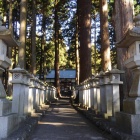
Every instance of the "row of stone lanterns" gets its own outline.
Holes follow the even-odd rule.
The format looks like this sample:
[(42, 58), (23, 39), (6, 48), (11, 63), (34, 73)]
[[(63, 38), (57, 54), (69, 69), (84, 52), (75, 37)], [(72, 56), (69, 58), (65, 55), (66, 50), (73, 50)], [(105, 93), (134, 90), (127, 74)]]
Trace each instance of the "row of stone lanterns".
[[(49, 100), (49, 98), (53, 99), (56, 98), (56, 90), (55, 88), (51, 86), (47, 86), (37, 78), (30, 74), (25, 70), (20, 68), (19, 64), (15, 69), (11, 70), (8, 71), (12, 73), (12, 80), (11, 82), (13, 86), (13, 98), (12, 102), (6, 99), (6, 94), (2, 81), (1, 76), (0, 78), (0, 140), (1, 138), (5, 138), (8, 136), (15, 130), (19, 127), (20, 122), (24, 121), (25, 120), (27, 115), (32, 115), (35, 111), (36, 110), (43, 106), (46, 100)], [(11, 31), (0, 25), (0, 77), (4, 71), (6, 69), (11, 65), (11, 63), (10, 59), (6, 56), (7, 52), (7, 47), (18, 46), (20, 44), (16, 42), (13, 37)]]
[[(115, 121), (122, 131), (134, 135), (140, 135), (140, 120), (139, 122), (140, 116), (140, 13), (139, 15), (135, 17), (134, 22), (135, 22), (135, 26), (131, 29), (128, 30), (124, 37), (121, 41), (116, 43), (116, 47), (121, 48), (127, 48), (128, 52), (128, 57), (125, 61), (125, 65), (127, 68), (132, 70), (133, 74), (133, 80), (131, 88), (129, 94), (128, 98), (124, 99), (123, 104), (123, 111), (120, 112), (120, 98), (119, 85), (124, 83), (120, 80), (120, 74), (124, 73), (125, 72), (115, 69), (114, 69), (106, 73), (102, 72), (98, 75), (92, 78), (93, 85), (94, 85), (95, 81), (95, 78), (99, 79), (95, 86), (88, 86), (88, 84), (91, 80), (81, 83), (77, 88), (76, 86), (76, 90), (79, 90), (79, 104), (83, 106), (84, 107), (88, 105), (88, 107), (95, 109), (93, 110), (98, 110), (97, 112), (101, 114), (106, 118), (110, 118), (113, 121)], [(94, 103), (98, 102), (97, 105), (97, 109)], [(88, 102), (92, 103), (91, 105), (86, 103)], [(90, 92), (90, 94), (86, 93)], [(88, 97), (86, 96), (90, 96), (90, 98)]]
[(106, 118), (110, 117), (110, 118), (114, 119), (115, 115), (116, 112), (120, 111), (120, 100), (119, 85), (122, 84), (122, 81), (120, 81), (120, 74), (125, 72), (116, 69), (114, 69), (110, 71), (105, 73), (101, 72), (100, 74), (85, 81), (79, 86), (79, 100), (83, 107), (95, 109), (93, 110), (97, 113), (99, 113)]

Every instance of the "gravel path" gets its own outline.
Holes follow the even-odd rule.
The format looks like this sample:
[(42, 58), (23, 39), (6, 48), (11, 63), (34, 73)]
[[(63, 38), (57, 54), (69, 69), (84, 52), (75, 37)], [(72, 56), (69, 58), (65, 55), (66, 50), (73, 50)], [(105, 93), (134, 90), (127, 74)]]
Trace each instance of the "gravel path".
[(49, 109), (46, 114), (41, 121), (39, 121), (37, 126), (35, 130), (32, 133), (29, 139), (30, 140), (106, 140), (110, 139), (108, 138), (100, 131), (95, 127), (86, 119), (80, 114), (70, 105), (69, 100), (63, 99), (61, 99), (56, 103), (51, 104)]

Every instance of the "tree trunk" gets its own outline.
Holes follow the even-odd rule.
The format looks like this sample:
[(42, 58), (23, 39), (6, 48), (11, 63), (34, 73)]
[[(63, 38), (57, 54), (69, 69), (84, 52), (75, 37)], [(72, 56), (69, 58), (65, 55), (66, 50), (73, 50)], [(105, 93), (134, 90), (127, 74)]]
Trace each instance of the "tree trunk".
[(31, 73), (34, 75), (36, 75), (36, 0), (33, 0), (32, 3), (32, 19), (31, 34)]
[(18, 58), (19, 59), (18, 62), (21, 68), (27, 69), (26, 68), (25, 54), (26, 50), (25, 52), (26, 48), (25, 46), (26, 36), (26, 26), (27, 12), (27, 0), (21, 0), (20, 5), (20, 43), (21, 43), (19, 47), (19, 51)]
[[(133, 26), (133, 0), (116, 0), (115, 3), (115, 8), (113, 17), (115, 30), (116, 37), (116, 41), (118, 42), (123, 38), (125, 34), (128, 30), (130, 28)], [(123, 98), (126, 98), (130, 89), (132, 82), (132, 76), (131, 71), (126, 68), (124, 62), (127, 57), (127, 49), (117, 48), (117, 61), (118, 69), (123, 70), (125, 70), (125, 74), (123, 75), (121, 75), (121, 80), (123, 80), (123, 84), (120, 89), (121, 97), (121, 109), (122, 111), (123, 103)]]
[(104, 71), (111, 70), (111, 65), (110, 50), (110, 46), (109, 35), (108, 20), (108, 7), (107, 0), (100, 0), (100, 23), (101, 39), (101, 55), (102, 61), (101, 59), (102, 69)]
[(60, 96), (60, 88), (59, 73), (59, 36), (58, 21), (58, 11), (57, 13), (58, 9), (58, 0), (55, 0), (55, 85), (58, 97)]
[(91, 76), (91, 0), (78, 0), (78, 15), (79, 21), (78, 19), (79, 23), (79, 32), (80, 38), (79, 36), (80, 44), (80, 82), (84, 82), (83, 81)]
[(77, 17), (76, 22), (76, 29), (75, 42), (75, 49), (76, 63), (76, 85), (79, 85), (79, 73), (80, 75), (79, 71), (79, 67), (80, 69), (79, 64), (79, 50), (78, 37), (78, 14), (75, 16)]

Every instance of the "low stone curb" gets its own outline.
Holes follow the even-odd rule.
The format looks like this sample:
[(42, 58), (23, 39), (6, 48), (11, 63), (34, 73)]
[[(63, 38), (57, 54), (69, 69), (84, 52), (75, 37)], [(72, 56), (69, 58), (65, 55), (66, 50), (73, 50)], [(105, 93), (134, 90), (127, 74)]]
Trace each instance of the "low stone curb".
[(38, 118), (28, 117), (27, 117), (25, 121), (20, 124), (19, 128), (15, 131), (9, 136), (7, 137), (9, 138), (5, 138), (1, 140), (23, 140), (27, 139), (29, 135), (34, 129), (37, 125), (38, 121)]
[(140, 140), (140, 137), (139, 136), (135, 136), (124, 133), (123, 132), (119, 130), (115, 124), (115, 123), (112, 122), (107, 120), (100, 116), (95, 114), (93, 111), (89, 110), (87, 110), (81, 107), (76, 104), (72, 104), (73, 107), (79, 112), (83, 115), (89, 120), (97, 127), (104, 132), (105, 132), (111, 135), (113, 139), (114, 140)]
[(27, 118), (21, 123), (20, 124), (17, 130), (12, 133), (12, 134), (7, 137), (9, 138), (4, 138), (0, 140), (27, 140), (32, 132), (36, 127), (38, 125), (38, 121), (40, 121), (45, 114), (44, 113), (44, 109), (46, 114), (46, 112), (49, 108), (49, 106), (48, 104), (48, 108), (44, 108), (41, 110), (40, 111), (38, 110), (41, 114), (42, 112), (42, 115), (38, 115), (33, 117), (31, 116), (27, 116)]

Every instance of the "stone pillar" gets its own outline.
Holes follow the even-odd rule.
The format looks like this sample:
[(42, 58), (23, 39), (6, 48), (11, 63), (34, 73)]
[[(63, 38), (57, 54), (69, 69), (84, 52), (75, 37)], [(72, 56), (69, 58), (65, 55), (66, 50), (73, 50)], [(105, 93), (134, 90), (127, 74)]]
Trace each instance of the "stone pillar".
[(56, 89), (57, 88), (53, 87), (53, 99), (57, 99)]
[(104, 73), (103, 77), (104, 79), (104, 86), (105, 100), (104, 98), (105, 102), (105, 110), (104, 117), (107, 118), (111, 116), (112, 116), (112, 92), (110, 92), (110, 88), (111, 88), (109, 83), (110, 81), (108, 73)]
[(19, 65), (14, 69), (9, 71), (14, 75), (12, 77), (12, 81), (11, 81), (13, 85), (13, 94), (12, 109), (13, 112), (18, 114), (21, 117), (26, 117), (27, 113), (27, 107), (26, 102), (28, 101), (24, 101), (28, 98), (25, 99), (26, 96), (25, 95), (26, 88), (25, 84), (26, 76), (23, 74), (26, 74), (26, 72), (23, 68), (22, 70)]
[(47, 102), (49, 99), (49, 95), (48, 97), (49, 93), (49, 87), (50, 86), (46, 85), (46, 96), (45, 97), (47, 98), (45, 98)]
[(89, 79), (87, 82), (87, 106), (86, 104), (87, 108), (91, 108), (91, 97), (90, 86)]
[(85, 107), (89, 108), (88, 107), (89, 101), (89, 93), (88, 90), (89, 89), (88, 85), (89, 87), (88, 82), (87, 80), (85, 83)]
[(24, 79), (25, 94), (23, 95), (25, 95), (24, 99), (25, 97), (24, 105), (24, 109), (25, 111), (24, 112), (28, 113), (26, 114), (31, 114), (32, 107), (33, 101), (33, 96), (31, 92), (29, 92), (30, 81), (30, 77), (31, 79), (32, 77), (26, 70), (26, 74), (24, 74), (24, 76), (23, 81)]
[(45, 105), (47, 101), (47, 89), (48, 91), (47, 86), (45, 82), (43, 87), (44, 91), (44, 101)]
[(39, 88), (40, 84), (39, 86), (39, 80), (40, 79), (36, 78), (36, 109), (38, 109), (40, 105), (40, 86)]
[(99, 78), (100, 94), (100, 104), (101, 102), (100, 107), (100, 113), (102, 114), (106, 113), (106, 101), (105, 90), (104, 79), (103, 74), (104, 76), (104, 72), (101, 71), (99, 75), (95, 76), (98, 78)]
[(83, 106), (83, 95), (82, 88), (83, 90), (83, 85), (80, 84), (79, 87), (79, 104)]
[(40, 99), (40, 106), (42, 106), (44, 102), (43, 103), (44, 99), (43, 88), (42, 82), (40, 80), (39, 83), (40, 87), (39, 85), (40, 89), (39, 87), (40, 93), (39, 91)]
[(95, 76), (93, 77), (92, 78), (91, 83), (92, 81), (91, 89), (92, 93), (91, 91), (92, 94), (91, 99), (92, 107), (96, 113), (97, 112), (100, 110), (100, 89), (98, 85), (100, 83), (98, 81), (100, 80)]
[(107, 86), (107, 91), (105, 92), (110, 93), (108, 94), (112, 96), (110, 98), (111, 102), (110, 102), (112, 105), (111, 104), (112, 108), (109, 108), (111, 109), (107, 111), (110, 112), (112, 117), (111, 118), (112, 122), (113, 121), (115, 120), (116, 112), (120, 112), (120, 92), (119, 85), (124, 83), (121, 81), (120, 80), (120, 74), (123, 74), (124, 72), (117, 69), (113, 69), (110, 71), (106, 73), (109, 75), (110, 81)]
[(98, 97), (97, 92), (97, 79), (98, 78), (94, 77), (93, 82), (93, 90), (94, 96), (93, 101), (94, 99), (93, 103), (94, 101), (94, 110), (97, 111), (98, 104), (97, 103), (97, 95)]
[(41, 91), (42, 95), (42, 105), (46, 104), (45, 103), (45, 97), (46, 99), (45, 94), (45, 89), (44, 84), (45, 83), (41, 82), (41, 87), (42, 93)]
[(48, 86), (48, 100), (50, 100), (51, 92), (51, 88), (52, 87)]
[(101, 99), (100, 95), (101, 97), (100, 92), (99, 79), (95, 78), (97, 79), (96, 83), (96, 87), (97, 101), (97, 113), (101, 112)]
[(85, 108), (86, 104), (86, 99), (87, 101), (86, 96), (86, 84), (84, 83), (82, 91), (83, 93), (83, 105)]
[(91, 95), (90, 100), (91, 106), (90, 106), (93, 110), (94, 108), (94, 99), (93, 101), (94, 97), (94, 93), (93, 82), (93, 76), (92, 79), (90, 79), (89, 83), (90, 81), (90, 93)]
[(39, 106), (39, 96), (38, 83), (38, 78), (35, 78), (34, 81), (34, 89), (35, 87), (34, 96), (34, 109), (37, 110)]
[(35, 83), (35, 79), (33, 75), (31, 79), (30, 78), (29, 92), (29, 98), (33, 98), (32, 99), (30, 102), (30, 105), (31, 109), (30, 107), (29, 112), (34, 113), (35, 111), (35, 106), (36, 92)]

